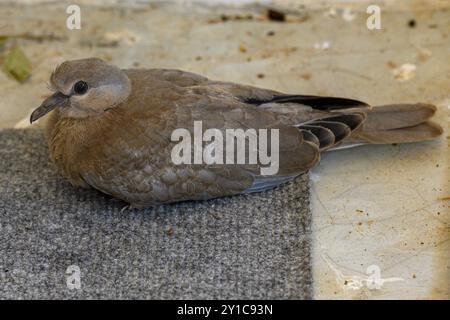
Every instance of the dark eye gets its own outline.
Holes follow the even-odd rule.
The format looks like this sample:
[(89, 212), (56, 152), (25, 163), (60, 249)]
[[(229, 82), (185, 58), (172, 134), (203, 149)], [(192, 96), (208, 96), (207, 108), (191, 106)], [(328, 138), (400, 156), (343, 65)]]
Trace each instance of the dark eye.
[(74, 93), (78, 95), (81, 95), (86, 93), (88, 89), (88, 84), (86, 82), (82, 81), (77, 81), (79, 82), (76, 82), (73, 88)]

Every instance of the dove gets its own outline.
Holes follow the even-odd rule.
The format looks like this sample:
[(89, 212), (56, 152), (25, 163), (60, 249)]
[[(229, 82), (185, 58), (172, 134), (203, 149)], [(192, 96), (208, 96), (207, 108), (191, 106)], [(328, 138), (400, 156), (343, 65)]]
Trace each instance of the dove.
[[(31, 115), (31, 123), (49, 113), (45, 131), (50, 157), (59, 172), (75, 186), (93, 188), (124, 201), (134, 208), (139, 208), (182, 201), (208, 199), (267, 190), (288, 182), (317, 165), (322, 152), (366, 144), (386, 144), (424, 141), (438, 138), (443, 128), (429, 120), (436, 111), (436, 107), (425, 103), (373, 106), (355, 99), (282, 93), (276, 91), (228, 82), (214, 81), (194, 73), (168, 69), (121, 69), (98, 58), (65, 61), (50, 76), (50, 88), (54, 91)], [(262, 174), (261, 168), (265, 165), (259, 158), (257, 162), (227, 161), (191, 163), (174, 163), (173, 158), (174, 149), (181, 141), (173, 138), (174, 131), (181, 128), (195, 136), (194, 123), (200, 121), (203, 129), (225, 134), (232, 129), (256, 133), (266, 130), (277, 132), (278, 140), (268, 145), (254, 145), (246, 151), (246, 158), (253, 151), (261, 152), (261, 148), (278, 153), (277, 169), (274, 174)], [(194, 153), (199, 149), (194, 147), (183, 151)], [(243, 142), (249, 141), (253, 134), (248, 134)], [(203, 148), (209, 142), (201, 141)]]

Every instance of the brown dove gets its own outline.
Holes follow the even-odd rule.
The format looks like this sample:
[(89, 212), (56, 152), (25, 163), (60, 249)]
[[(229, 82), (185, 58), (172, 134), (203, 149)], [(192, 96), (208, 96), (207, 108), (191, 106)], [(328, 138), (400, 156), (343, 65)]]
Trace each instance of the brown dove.
[[(434, 139), (442, 133), (441, 127), (428, 120), (437, 109), (431, 104), (401, 104), (372, 107), (361, 101), (343, 98), (289, 94), (233, 83), (216, 81), (188, 72), (164, 69), (121, 69), (96, 58), (65, 61), (52, 73), (50, 81), (54, 94), (45, 100), (31, 115), (31, 123), (50, 112), (46, 133), (51, 158), (63, 176), (76, 186), (92, 187), (128, 203), (134, 208), (188, 200), (200, 200), (270, 189), (293, 179), (318, 164), (321, 152), (364, 144), (404, 143)], [(267, 155), (272, 151), (278, 151), (277, 173), (264, 174), (262, 160), (255, 163), (219, 160), (214, 163), (175, 163), (173, 159), (174, 149), (182, 139), (173, 140), (175, 129), (183, 128), (195, 136), (195, 123), (201, 121), (202, 130), (213, 129), (224, 134), (229, 129), (256, 130), (277, 130), (278, 140), (266, 147)], [(255, 147), (245, 153), (246, 160)], [(207, 145), (208, 141), (201, 141), (202, 148)], [(189, 152), (196, 153), (198, 146)], [(238, 146), (234, 141), (229, 146)]]

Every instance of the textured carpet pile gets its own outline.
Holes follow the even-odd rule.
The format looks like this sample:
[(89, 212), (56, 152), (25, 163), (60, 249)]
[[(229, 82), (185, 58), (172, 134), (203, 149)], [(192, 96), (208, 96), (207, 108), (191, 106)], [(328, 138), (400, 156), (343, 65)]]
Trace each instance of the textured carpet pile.
[[(311, 298), (310, 233), (309, 191), (306, 174), (294, 182), (268, 192), (199, 202), (189, 202), (146, 209), (120, 212), (125, 204), (93, 190), (76, 189), (58, 176), (49, 160), (42, 133), (37, 129), (0, 131), (0, 299), (22, 298), (43, 299), (47, 298), (98, 299), (114, 298), (121, 299), (303, 299)], [(68, 288), (66, 271), (69, 266), (77, 266), (80, 271), (80, 289)]]

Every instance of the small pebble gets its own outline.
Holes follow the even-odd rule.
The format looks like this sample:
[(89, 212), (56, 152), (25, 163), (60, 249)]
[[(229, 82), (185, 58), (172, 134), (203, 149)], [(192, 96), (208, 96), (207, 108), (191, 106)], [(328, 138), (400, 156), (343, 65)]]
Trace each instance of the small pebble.
[(269, 20), (281, 22), (285, 21), (285, 15), (284, 13), (277, 10), (271, 9), (270, 8), (267, 12), (267, 16)]

